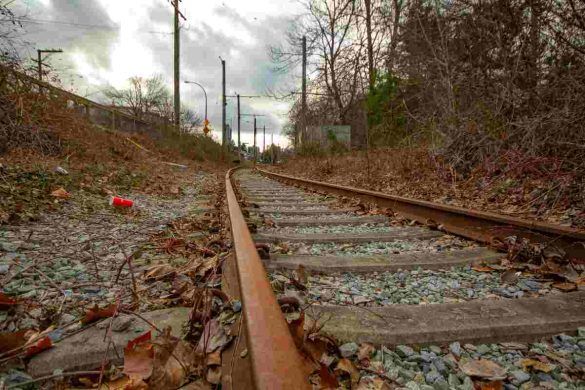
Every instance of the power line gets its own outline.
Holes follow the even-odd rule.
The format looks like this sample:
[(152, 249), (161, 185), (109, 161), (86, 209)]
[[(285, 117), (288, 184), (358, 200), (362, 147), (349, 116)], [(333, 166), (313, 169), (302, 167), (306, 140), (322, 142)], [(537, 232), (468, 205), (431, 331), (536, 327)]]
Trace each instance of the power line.
[[(19, 18), (15, 20), (22, 23), (43, 24), (47, 24), (62, 25), (86, 29), (104, 29), (114, 31), (119, 30), (119, 27), (114, 26), (110, 25), (86, 24), (71, 22), (56, 20), (37, 19), (31, 18)], [(147, 31), (137, 31), (139, 32), (153, 34), (172, 35), (172, 32), (168, 32), (145, 30)]]

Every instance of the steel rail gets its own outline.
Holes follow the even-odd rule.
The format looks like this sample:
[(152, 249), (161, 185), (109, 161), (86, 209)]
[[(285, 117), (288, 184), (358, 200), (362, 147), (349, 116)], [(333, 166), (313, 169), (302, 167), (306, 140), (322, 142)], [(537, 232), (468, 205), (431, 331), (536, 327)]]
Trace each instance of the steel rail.
[(248, 348), (251, 360), (253, 382), (257, 389), (309, 389), (310, 385), (308, 380), (309, 370), (295, 344), (275, 296), (239, 205), (230, 176), (236, 169), (230, 169), (226, 175), (226, 192), (233, 243), (241, 295), (244, 319), (246, 323)]
[(264, 176), (292, 185), (304, 187), (313, 190), (343, 196), (358, 198), (364, 202), (370, 202), (382, 207), (386, 207), (410, 219), (423, 223), (431, 222), (441, 226), (441, 229), (447, 232), (484, 243), (493, 244), (495, 239), (503, 240), (507, 237), (514, 235), (529, 239), (533, 242), (548, 243), (553, 243), (564, 250), (568, 256), (581, 261), (585, 261), (585, 231), (546, 223), (458, 207), (382, 193), (363, 189), (316, 181), (272, 172), (256, 168)]

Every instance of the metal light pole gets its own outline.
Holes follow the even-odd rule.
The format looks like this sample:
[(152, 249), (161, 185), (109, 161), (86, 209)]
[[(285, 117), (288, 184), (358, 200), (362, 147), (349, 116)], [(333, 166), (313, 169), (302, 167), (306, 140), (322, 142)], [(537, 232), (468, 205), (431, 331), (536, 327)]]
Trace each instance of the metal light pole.
[(221, 61), (222, 67), (222, 146), (227, 149), (226, 118), (226, 108), (227, 104), (226, 99), (226, 61), (219, 57)]
[(208, 100), (206, 91), (204, 87), (200, 84), (196, 82), (192, 81), (185, 81), (186, 84), (194, 84), (200, 87), (202, 90), (204, 94), (205, 100), (205, 119), (207, 122), (208, 116)]

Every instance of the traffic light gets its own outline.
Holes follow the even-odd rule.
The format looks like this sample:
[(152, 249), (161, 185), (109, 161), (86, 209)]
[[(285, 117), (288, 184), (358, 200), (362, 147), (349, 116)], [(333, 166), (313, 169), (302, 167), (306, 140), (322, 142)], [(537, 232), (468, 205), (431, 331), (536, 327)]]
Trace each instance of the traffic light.
[(204, 126), (203, 131), (205, 134), (206, 135), (211, 131), (208, 126), (210, 122), (208, 121), (210, 120), (206, 119), (204, 121)]

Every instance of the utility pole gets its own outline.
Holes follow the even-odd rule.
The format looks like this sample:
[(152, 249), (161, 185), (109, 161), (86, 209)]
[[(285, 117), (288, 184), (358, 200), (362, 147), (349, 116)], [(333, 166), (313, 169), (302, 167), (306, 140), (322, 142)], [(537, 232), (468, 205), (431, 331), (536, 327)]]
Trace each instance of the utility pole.
[(182, 0), (170, 0), (174, 8), (174, 124), (177, 131), (180, 131), (180, 113), (181, 109), (180, 96), (180, 31), (179, 18), (186, 20), (185, 16), (179, 11), (179, 2)]
[(264, 124), (263, 129), (263, 153), (265, 153), (266, 141), (266, 127)]
[[(254, 164), (256, 164), (257, 156), (257, 150), (256, 146), (257, 142), (256, 137), (257, 139), (257, 117), (263, 117), (267, 115), (249, 114), (239, 114), (242, 116), (252, 116), (254, 119), (253, 124), (254, 122), (254, 139), (253, 143), (254, 151)], [(241, 96), (244, 97), (258, 97), (256, 96)], [(232, 97), (234, 96), (229, 96)]]
[(240, 104), (240, 96), (241, 95), (237, 94), (237, 122), (238, 142), (238, 153), (240, 153), (240, 129), (241, 123)]
[(257, 125), (257, 119), (255, 115), (254, 117), (254, 140), (253, 144), (254, 150), (254, 166), (256, 165), (257, 159), (257, 152), (256, 143)]
[(63, 49), (37, 49), (37, 60), (32, 60), (36, 62), (37, 62), (38, 68), (38, 77), (39, 81), (42, 81), (43, 68), (42, 70), (43, 62), (42, 55), (46, 53), (63, 53)]
[(271, 150), (271, 164), (274, 165), (274, 155), (275, 149), (273, 141), (275, 140), (273, 139), (274, 133), (274, 129), (272, 129), (271, 138), (271, 146), (270, 144)]
[(220, 58), (222, 66), (222, 144), (225, 148), (227, 147), (226, 138), (226, 108), (227, 104), (226, 99), (226, 65), (224, 60)]
[[(306, 130), (307, 120), (307, 58), (307, 45), (306, 36), (303, 36), (302, 41), (302, 120), (301, 131), (303, 134)], [(298, 145), (298, 138), (295, 140)]]

